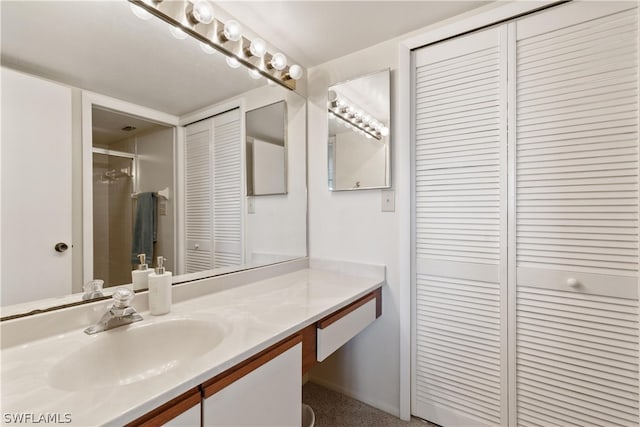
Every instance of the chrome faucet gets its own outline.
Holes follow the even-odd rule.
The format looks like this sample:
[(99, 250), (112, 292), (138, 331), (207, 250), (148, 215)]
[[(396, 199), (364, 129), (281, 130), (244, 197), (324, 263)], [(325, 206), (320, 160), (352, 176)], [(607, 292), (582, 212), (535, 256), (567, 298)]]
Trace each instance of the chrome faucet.
[(104, 281), (99, 279), (95, 279), (87, 283), (83, 287), (84, 292), (82, 299), (87, 300), (103, 297), (103, 287)]
[(131, 289), (125, 288), (119, 288), (112, 294), (113, 302), (109, 309), (95, 325), (91, 326), (83, 331), (87, 334), (93, 334), (108, 330), (142, 320), (142, 316), (137, 313), (134, 307), (131, 306), (131, 303), (134, 298), (134, 293)]

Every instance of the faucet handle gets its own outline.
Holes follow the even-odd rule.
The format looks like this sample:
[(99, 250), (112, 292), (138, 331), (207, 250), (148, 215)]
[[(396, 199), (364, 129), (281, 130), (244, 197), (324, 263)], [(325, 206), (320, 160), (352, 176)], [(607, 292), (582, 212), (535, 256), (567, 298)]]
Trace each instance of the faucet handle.
[(114, 308), (122, 309), (130, 306), (135, 296), (134, 292), (131, 289), (122, 287), (124, 288), (119, 288), (113, 293), (112, 298), (114, 302)]

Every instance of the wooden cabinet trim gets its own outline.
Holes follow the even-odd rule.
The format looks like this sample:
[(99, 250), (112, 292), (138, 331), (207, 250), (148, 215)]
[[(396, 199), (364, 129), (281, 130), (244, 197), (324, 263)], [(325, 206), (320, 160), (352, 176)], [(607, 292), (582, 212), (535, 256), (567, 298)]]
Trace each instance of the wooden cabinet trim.
[(150, 427), (164, 424), (195, 406), (201, 404), (202, 399), (209, 397), (253, 371), (257, 369), (296, 345), (302, 342), (302, 374), (307, 373), (317, 362), (317, 328), (323, 329), (370, 301), (376, 298), (376, 318), (382, 315), (382, 288), (380, 287), (352, 303), (319, 321), (308, 326), (257, 354), (214, 377), (153, 410), (126, 425), (126, 427)]
[(354, 302), (328, 316), (317, 322), (318, 329), (324, 329), (370, 301), (376, 298), (376, 318), (380, 317), (382, 313), (382, 302), (381, 287)]
[(195, 406), (201, 404), (202, 396), (200, 387), (195, 387), (135, 420), (125, 425), (125, 427), (152, 427), (162, 425), (166, 423)]
[(317, 362), (317, 329), (315, 323), (308, 326), (301, 331), (303, 348), (302, 349), (302, 375), (306, 374)]
[(246, 360), (216, 376), (202, 384), (203, 391), (203, 395), (205, 399), (209, 397), (272, 360), (301, 342), (303, 339), (302, 334), (299, 332), (294, 335), (270, 347), (247, 360)]

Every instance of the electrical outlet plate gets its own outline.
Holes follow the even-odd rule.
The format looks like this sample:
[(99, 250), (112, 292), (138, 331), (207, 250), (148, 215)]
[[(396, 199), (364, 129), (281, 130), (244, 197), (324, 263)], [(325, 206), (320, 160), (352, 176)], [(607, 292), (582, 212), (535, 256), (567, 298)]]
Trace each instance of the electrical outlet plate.
[(395, 190), (381, 190), (381, 212), (395, 212)]

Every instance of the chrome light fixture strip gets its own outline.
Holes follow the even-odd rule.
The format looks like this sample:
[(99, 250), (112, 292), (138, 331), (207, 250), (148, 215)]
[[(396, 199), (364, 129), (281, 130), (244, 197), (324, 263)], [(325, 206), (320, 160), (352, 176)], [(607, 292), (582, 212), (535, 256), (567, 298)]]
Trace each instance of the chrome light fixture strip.
[(340, 113), (336, 110), (331, 110), (333, 109), (329, 108), (328, 109), (329, 114), (334, 116), (335, 118), (339, 119), (365, 133), (373, 138), (377, 140), (381, 140), (383, 135), (378, 131), (372, 130), (366, 126), (366, 128), (352, 118), (345, 114)]
[[(262, 76), (287, 89), (296, 90), (296, 81), (289, 74), (289, 65), (279, 72), (269, 65), (273, 55), (267, 51), (262, 58), (255, 57), (251, 58), (245, 57), (245, 52), (249, 50), (251, 41), (243, 36), (237, 42), (229, 41), (216, 42), (219, 38), (224, 28), (224, 23), (215, 18), (210, 24), (198, 23), (192, 24), (186, 14), (191, 3), (187, 1), (179, 1), (129, 0), (129, 1), (173, 26), (180, 29), (184, 32), (228, 57), (234, 58), (241, 64), (251, 70), (255, 70)], [(257, 64), (248, 59), (255, 59)]]

